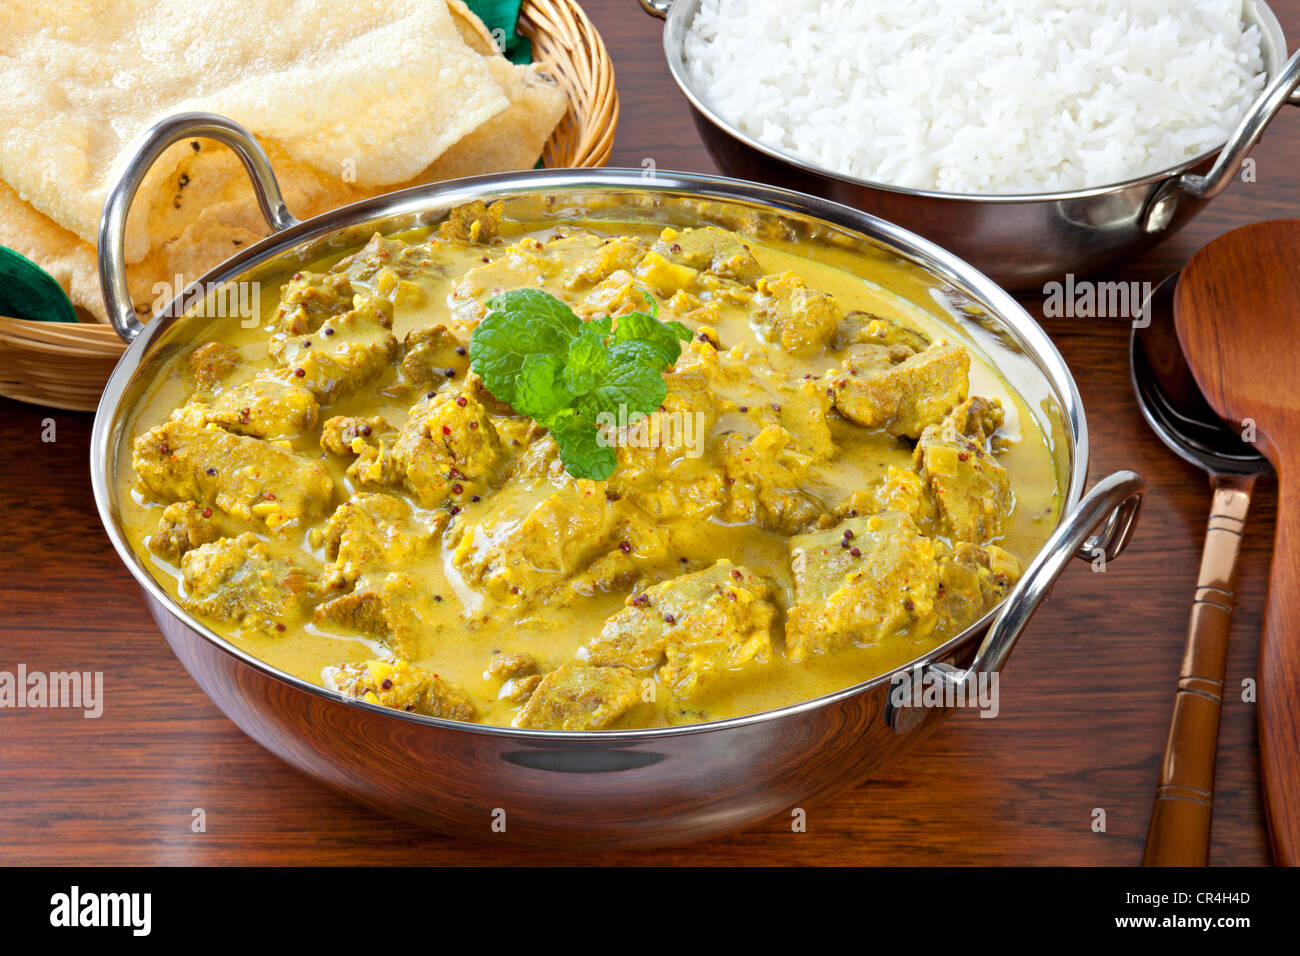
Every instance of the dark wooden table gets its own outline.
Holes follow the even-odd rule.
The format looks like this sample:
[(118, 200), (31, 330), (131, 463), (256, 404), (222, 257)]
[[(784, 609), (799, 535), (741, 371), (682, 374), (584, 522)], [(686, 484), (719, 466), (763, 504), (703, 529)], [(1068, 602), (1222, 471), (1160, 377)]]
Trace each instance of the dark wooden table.
[[(0, 670), (87, 670), (104, 672), (104, 716), (89, 721), (73, 710), (0, 710), (0, 863), (460, 863), (590, 862), (595, 858), (575, 852), (543, 853), (439, 836), (375, 815), (299, 775), (250, 741), (206, 699), (165, 646), (130, 579), (101, 530), (88, 487), (87, 453), (91, 416), (36, 408), (0, 399), (3, 483), (0, 500)], [(914, 755), (858, 789), (808, 809), (807, 833), (794, 833), (782, 818), (721, 840), (678, 849), (606, 856), (604, 861), (638, 863), (1133, 864), (1139, 861), (1172, 701), (1210, 496), (1205, 477), (1159, 445), (1138, 415), (1127, 380), (1127, 321), (1054, 319), (1043, 321), (1078, 378), (1092, 430), (1093, 478), (1125, 466), (1142, 472), (1152, 485), (1139, 532), (1129, 552), (1100, 575), (1081, 562), (1069, 569), (1017, 649), (1002, 683), (1001, 716), (991, 721), (960, 713)], [(1212, 863), (1261, 865), (1270, 861), (1256, 763), (1255, 707), (1230, 691), (1254, 675), (1274, 520), (1274, 484), (1263, 481), (1246, 534), (1219, 753)], [(635, 0), (591, 0), (585, 5), (607, 41), (617, 68), (622, 114), (612, 165), (713, 171), (662, 60), (660, 25), (641, 13)], [(1255, 153), (1257, 182), (1238, 182), (1177, 238), (1106, 278), (1158, 282), (1213, 237), (1247, 222), (1295, 215), (1300, 198), (1300, 134), (1294, 117), (1284, 114)], [(1300, 24), (1300, 0), (1273, 3), (1284, 25)], [(206, 833), (191, 832), (193, 809), (206, 812)], [(41, 440), (46, 418), (54, 421), (56, 441)], [(1105, 833), (1091, 828), (1097, 808), (1105, 811)], [(1042, 297), (1029, 296), (1026, 306), (1041, 315)]]

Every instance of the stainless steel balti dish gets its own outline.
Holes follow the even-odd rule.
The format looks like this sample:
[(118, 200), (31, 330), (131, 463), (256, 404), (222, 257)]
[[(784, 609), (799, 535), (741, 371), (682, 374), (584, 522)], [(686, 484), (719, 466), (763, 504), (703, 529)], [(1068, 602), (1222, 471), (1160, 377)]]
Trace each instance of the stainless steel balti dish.
[[(1053, 443), (1062, 503), (1058, 525), (1012, 592), (977, 623), (911, 664), (955, 686), (1000, 669), (1031, 616), (1073, 556), (1119, 555), (1129, 539), (1146, 485), (1127, 470), (1103, 478), (1085, 495), (1089, 448), (1087, 425), (1075, 381), (1052, 343), (1010, 296), (958, 257), (894, 225), (830, 201), (775, 188), (708, 176), (662, 173), (647, 181), (638, 170), (555, 170), (488, 176), (410, 189), (298, 223), (286, 210), (266, 156), (243, 127), (215, 116), (188, 113), (161, 122), (138, 143), (107, 203), (101, 229), (101, 266), (110, 316), (129, 347), (107, 386), (94, 426), (91, 451), (92, 485), (103, 525), (175, 654), (210, 698), (246, 733), (298, 769), (376, 809), (435, 829), (464, 836), (590, 847), (661, 845), (689, 841), (728, 831), (855, 785), (923, 739), (948, 715), (946, 710), (892, 705), (889, 674), (802, 703), (738, 718), (654, 729), (577, 732), (517, 729), (461, 723), (397, 711), (334, 693), (265, 664), (192, 617), (157, 582), (125, 538), (114, 474), (121, 457), (131, 455), (126, 419), (158, 363), (201, 340), (204, 322), (184, 313), (185, 293), (146, 324), (138, 322), (125, 291), (122, 242), (127, 207), (148, 166), (171, 143), (194, 137), (210, 137), (231, 146), (244, 160), (273, 233), (198, 280), (203, 288), (286, 273), (331, 251), (340, 253), (374, 234), (440, 222), (451, 208), (473, 200), (502, 201), (506, 217), (534, 223), (581, 217), (690, 227), (719, 217), (779, 225), (805, 244), (825, 244), (888, 260), (904, 271), (909, 294), (942, 306), (955, 334), (988, 356), (1024, 398)], [(503, 810), (507, 823), (504, 835), (491, 829)]]
[(928, 238), (970, 262), (1001, 285), (1014, 290), (1037, 289), (1068, 274), (1085, 275), (1146, 250), (1176, 232), (1234, 181), (1246, 157), (1285, 104), (1300, 105), (1300, 54), (1286, 60), (1286, 39), (1275, 15), (1263, 0), (1244, 0), (1244, 23), (1259, 26), (1268, 83), (1228, 140), (1220, 148), (1160, 172), (1097, 188), (1037, 194), (1001, 195), (959, 194), (904, 188), (837, 174), (765, 145), (724, 120), (691, 85), (684, 58), (684, 42), (701, 0), (640, 0), (646, 11), (666, 19), (663, 41), (669, 70), (691, 106), (698, 130), (715, 162), (727, 175), (774, 184), (822, 196), (872, 213)]

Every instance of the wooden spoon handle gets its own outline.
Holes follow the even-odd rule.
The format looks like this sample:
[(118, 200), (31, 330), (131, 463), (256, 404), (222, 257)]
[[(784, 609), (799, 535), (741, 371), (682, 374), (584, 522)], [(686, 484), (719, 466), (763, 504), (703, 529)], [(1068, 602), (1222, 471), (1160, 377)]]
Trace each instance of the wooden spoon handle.
[(1143, 862), (1146, 866), (1203, 866), (1207, 863), (1213, 804), (1213, 793), (1218, 731), (1237, 564), (1255, 476), (1217, 478), (1195, 595), (1189, 622), (1186, 646), (1159, 782), (1156, 791)]
[(1289, 459), (1275, 458), (1278, 474), (1278, 509), (1267, 605), (1260, 649), (1259, 694), (1259, 730), (1262, 782), (1276, 864), (1288, 866), (1300, 865), (1300, 632), (1300, 503), (1300, 453), (1293, 453)]

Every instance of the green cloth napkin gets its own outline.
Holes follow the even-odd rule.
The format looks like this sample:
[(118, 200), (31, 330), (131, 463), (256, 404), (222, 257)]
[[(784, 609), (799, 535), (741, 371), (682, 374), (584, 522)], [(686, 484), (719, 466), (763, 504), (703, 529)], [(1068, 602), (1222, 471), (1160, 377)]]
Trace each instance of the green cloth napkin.
[(40, 321), (78, 322), (74, 308), (63, 289), (51, 276), (30, 260), (9, 248), (0, 246), (0, 315)]
[(517, 34), (517, 26), (522, 0), (466, 0), (467, 5), (484, 23), (487, 28), (503, 47), (503, 53), (512, 63), (523, 64), (531, 63), (531, 44), (527, 37)]

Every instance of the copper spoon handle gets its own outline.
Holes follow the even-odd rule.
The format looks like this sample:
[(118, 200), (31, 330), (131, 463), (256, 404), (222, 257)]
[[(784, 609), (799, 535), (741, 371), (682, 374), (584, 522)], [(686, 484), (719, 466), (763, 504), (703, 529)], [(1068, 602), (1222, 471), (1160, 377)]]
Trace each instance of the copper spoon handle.
[(1159, 781), (1155, 796), (1143, 861), (1143, 866), (1204, 866), (1207, 862), (1212, 815), (1216, 750), (1237, 564), (1255, 476), (1217, 476), (1195, 596), (1189, 621), (1186, 647)]

